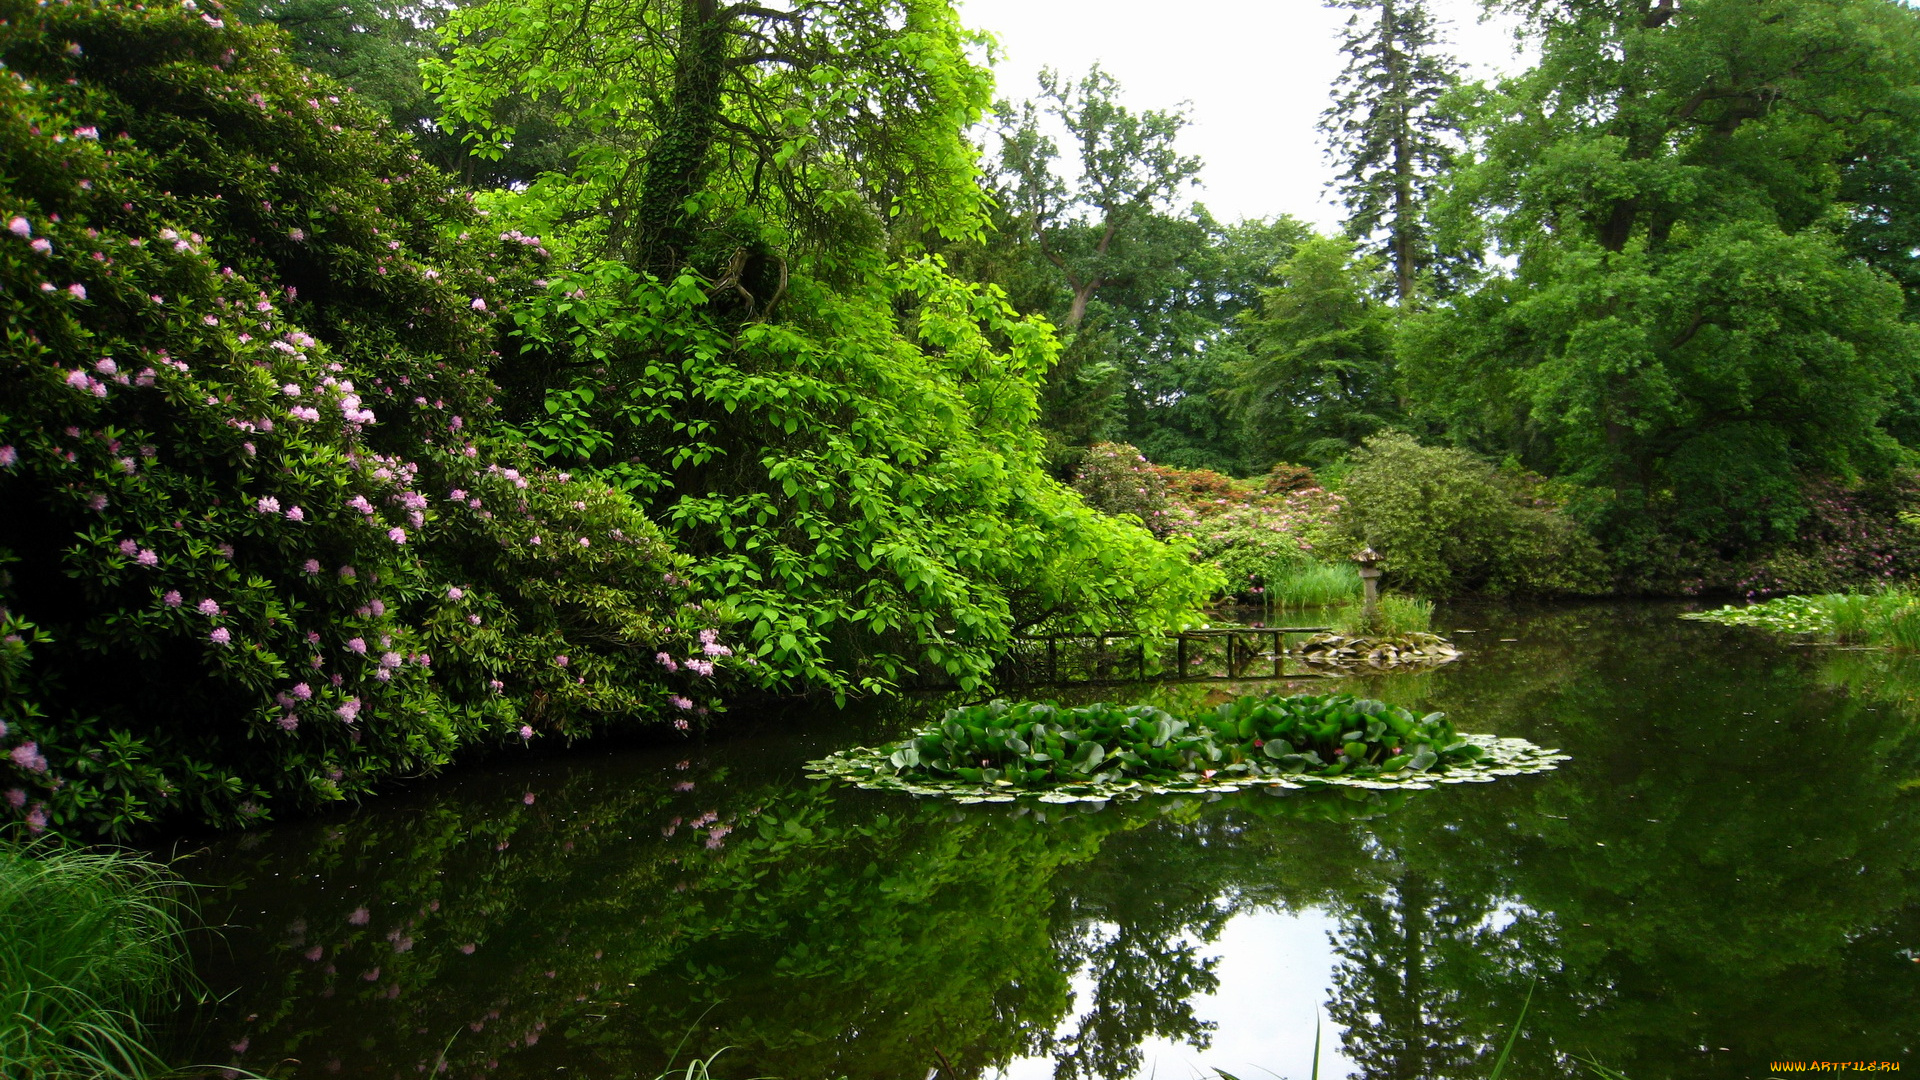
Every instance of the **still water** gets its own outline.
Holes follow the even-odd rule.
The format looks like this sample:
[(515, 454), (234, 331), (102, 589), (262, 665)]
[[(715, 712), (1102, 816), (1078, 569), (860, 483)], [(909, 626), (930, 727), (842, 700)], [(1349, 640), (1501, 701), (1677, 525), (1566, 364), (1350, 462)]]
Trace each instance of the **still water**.
[[(226, 929), (201, 966), (220, 1003), (186, 1032), (185, 1058), (284, 1077), (645, 1078), (724, 1048), (715, 1077), (862, 1078), (994, 1077), (1079, 1080), (1213, 1075), (1309, 1077), (1318, 1029), (1321, 1077), (1484, 1078), (1526, 1006), (1508, 1077), (1583, 1077), (1587, 1057), (1639, 1079), (1767, 1076), (1771, 1061), (1920, 1061), (1920, 663), (1873, 652), (1796, 647), (1754, 631), (1679, 621), (1676, 605), (1442, 609), (1468, 656), (1438, 673), (1312, 682), (1450, 714), (1462, 730), (1521, 736), (1574, 755), (1558, 772), (1415, 792), (1343, 792), (1138, 803), (1089, 812), (956, 805), (817, 785), (800, 776), (803, 762), (848, 744), (880, 740), (935, 715), (948, 701), (780, 721), (724, 742), (543, 757), (460, 773), (354, 811), (227, 838), (189, 865), (208, 890), (205, 919)], [(1126, 700), (1196, 702), (1223, 687), (1191, 684), (1103, 691)]]

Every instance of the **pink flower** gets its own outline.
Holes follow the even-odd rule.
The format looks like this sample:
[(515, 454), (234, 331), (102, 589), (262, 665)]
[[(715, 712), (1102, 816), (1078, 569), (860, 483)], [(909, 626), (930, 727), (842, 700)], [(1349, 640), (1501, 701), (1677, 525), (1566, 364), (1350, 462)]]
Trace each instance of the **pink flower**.
[(470, 955), (474, 953), (477, 946), (471, 942), (458, 947), (459, 951), (466, 955)]
[(16, 237), (27, 238), (31, 236), (32, 231), (30, 223), (24, 217), (16, 215), (8, 221), (8, 228)]
[(18, 462), (18, 453), (13, 445), (0, 445), (0, 468), (10, 468)]
[(487, 305), (484, 299), (476, 297), (472, 301), (470, 306), (472, 310), (485, 312), (484, 311), (488, 310)]
[(356, 718), (361, 706), (358, 697), (349, 699), (335, 710), (344, 722), (352, 723)]
[(686, 792), (694, 790), (695, 786), (694, 782), (690, 781), (682, 781), (677, 783), (673, 786), (673, 790), (677, 792)]
[(170, 607), (179, 607), (183, 600), (181, 593), (176, 590), (169, 590), (162, 596), (163, 604)]
[(39, 238), (32, 241), (30, 245), (31, 249), (43, 255), (50, 255), (52, 252), (52, 246), (50, 241), (45, 238)]
[(570, 661), (569, 657), (565, 655), (559, 655), (554, 658), (554, 664), (558, 667), (565, 668), (569, 665)]
[(300, 522), (304, 520), (304, 512), (302, 508), (296, 505), (290, 508), (285, 512), (285, 516), (289, 521)]
[(453, 586), (448, 589), (447, 594), (448, 599), (457, 601), (463, 598), (464, 594), (463, 590), (457, 586)]
[(303, 242), (306, 238), (304, 231), (298, 228), (291, 228), (288, 233), (288, 238), (295, 242)]
[(37, 835), (46, 830), (48, 822), (48, 815), (44, 805), (36, 805), (26, 816), (25, 822), (30, 834)]
[(370, 910), (362, 905), (353, 910), (347, 918), (348, 924), (357, 926), (367, 925), (370, 919)]
[(231, 640), (231, 636), (228, 630), (224, 626), (213, 630), (209, 636), (210, 640), (215, 644), (223, 646), (229, 644)]
[(689, 699), (680, 695), (671, 695), (668, 702), (675, 707), (682, 710), (687, 710), (693, 708), (693, 702)]
[(396, 526), (387, 531), (387, 538), (396, 544), (404, 545), (407, 540), (407, 535), (404, 529)]
[(270, 513), (277, 514), (281, 508), (278, 499), (267, 495), (258, 500), (255, 508), (257, 512), (264, 514)]
[(87, 292), (84, 286), (79, 283), (74, 283), (69, 286), (67, 290), (74, 298), (81, 300), (87, 299)]
[(683, 718), (674, 720), (673, 725), (676, 730), (683, 731), (689, 730), (689, 722)]
[(136, 563), (143, 566), (150, 567), (156, 566), (159, 560), (156, 553), (148, 549), (141, 549), (135, 558)]
[(315, 574), (319, 572), (321, 568), (319, 560), (310, 558), (304, 562), (302, 569), (304, 573), (311, 574)]
[(655, 659), (665, 668), (668, 673), (673, 673), (678, 671), (678, 665), (672, 656), (665, 652), (658, 652)]
[(34, 773), (47, 773), (49, 766), (45, 758), (38, 750), (36, 741), (28, 741), (14, 748), (9, 755), (10, 760), (21, 769)]
[(523, 797), (523, 804), (531, 806), (536, 802), (536, 798), (535, 794), (531, 792), (526, 792)]
[(219, 615), (221, 610), (218, 604), (210, 599), (203, 599), (196, 607), (200, 613), (211, 617)]
[(4, 796), (9, 806), (16, 810), (25, 806), (28, 796), (26, 790), (19, 788), (8, 789)]
[(523, 724), (519, 729), (518, 734), (524, 740), (530, 740), (534, 733), (533, 729), (528, 725)]
[(367, 650), (367, 646), (364, 639), (357, 636), (348, 640), (346, 644), (349, 649), (357, 654), (365, 654)]

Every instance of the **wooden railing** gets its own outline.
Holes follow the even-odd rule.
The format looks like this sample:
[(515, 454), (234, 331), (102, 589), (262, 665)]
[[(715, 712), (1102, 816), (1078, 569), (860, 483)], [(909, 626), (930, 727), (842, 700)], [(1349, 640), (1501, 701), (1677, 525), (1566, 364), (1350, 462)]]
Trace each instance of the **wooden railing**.
[(1300, 627), (1231, 627), (1190, 630), (1162, 636), (1127, 632), (1038, 635), (1016, 638), (1014, 647), (1000, 665), (999, 680), (1003, 685), (1102, 683), (1159, 680), (1289, 678), (1285, 670), (1286, 636), (1326, 632), (1330, 627)]

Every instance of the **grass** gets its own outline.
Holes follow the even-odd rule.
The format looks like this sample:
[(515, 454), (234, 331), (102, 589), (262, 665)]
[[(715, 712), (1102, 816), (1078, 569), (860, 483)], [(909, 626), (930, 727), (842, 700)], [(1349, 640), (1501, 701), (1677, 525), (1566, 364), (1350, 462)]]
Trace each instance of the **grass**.
[(1363, 605), (1359, 603), (1350, 604), (1337, 613), (1334, 619), (1335, 630), (1343, 634), (1394, 637), (1430, 630), (1435, 606), (1433, 601), (1395, 594), (1386, 594), (1379, 597), (1377, 622), (1371, 628), (1366, 625)]
[(1874, 592), (1785, 597), (1747, 606), (1730, 606), (1713, 611), (1688, 614), (1682, 617), (1731, 625), (1755, 626), (1784, 633), (1811, 635), (1821, 639), (1841, 643), (1873, 645), (1908, 652), (1920, 652), (1920, 593), (1904, 587), (1890, 587)]
[(1269, 603), (1285, 609), (1334, 606), (1359, 597), (1363, 590), (1357, 567), (1346, 563), (1327, 564), (1309, 563), (1300, 566), (1279, 579), (1269, 583), (1266, 596)]
[(26, 846), (0, 841), (0, 1075), (13, 1080), (144, 1080), (170, 1071), (148, 1045), (142, 1015), (173, 1000), (189, 969), (183, 941), (181, 882), (165, 866), (128, 855), (39, 844)]

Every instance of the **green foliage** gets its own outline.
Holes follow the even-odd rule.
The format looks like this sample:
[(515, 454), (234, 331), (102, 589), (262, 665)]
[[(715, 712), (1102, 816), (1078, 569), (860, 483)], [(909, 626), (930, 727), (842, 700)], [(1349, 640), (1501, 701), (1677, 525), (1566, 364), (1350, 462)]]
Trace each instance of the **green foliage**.
[(1598, 591), (1604, 579), (1598, 546), (1576, 524), (1539, 498), (1526, 478), (1501, 473), (1464, 450), (1423, 446), (1404, 434), (1371, 437), (1358, 453), (1342, 489), (1348, 501), (1343, 520), (1356, 541), (1382, 552), (1391, 579), (1414, 591), (1439, 597), (1477, 590), (1495, 594), (1548, 594)]
[[(955, 252), (957, 267), (1005, 287), (1018, 311), (1045, 315), (1068, 332), (1066, 347), (1042, 390), (1042, 425), (1066, 444), (1083, 446), (1101, 440), (1136, 443), (1157, 463), (1238, 473), (1246, 464), (1238, 428), (1220, 396), (1227, 358), (1237, 353), (1233, 319), (1257, 302), (1258, 289), (1307, 228), (1290, 216), (1222, 225), (1200, 207), (1181, 207), (1177, 198), (1198, 174), (1198, 160), (1178, 154), (1174, 143), (1187, 118), (1179, 112), (1129, 110), (1112, 78), (1096, 68), (1076, 84), (1045, 73), (1040, 101), (999, 107), (1004, 122), (987, 184), (996, 201), (993, 232), (984, 241)], [(1071, 163), (1062, 167), (1059, 146), (1041, 128), (1042, 117), (1050, 117), (1071, 132)]]
[(1786, 596), (1751, 605), (1729, 606), (1711, 611), (1685, 613), (1682, 618), (1732, 625), (1758, 627), (1782, 633), (1809, 635), (1833, 642), (1870, 644), (1907, 652), (1920, 651), (1920, 594), (1908, 588), (1892, 587), (1870, 593), (1843, 593), (1806, 596)]
[[(1457, 305), (1415, 316), (1401, 338), (1402, 376), (1418, 409), (1459, 441), (1606, 493), (1588, 516), (1602, 542), (1659, 565), (1646, 536), (1665, 533), (1718, 547), (1720, 557), (1744, 556), (1791, 538), (1806, 508), (1795, 486), (1800, 477), (1883, 477), (1904, 455), (1887, 428), (1912, 392), (1917, 351), (1898, 285), (1858, 255), (1899, 235), (1870, 223), (1905, 196), (1873, 193), (1897, 178), (1865, 179), (1920, 133), (1920, 13), (1880, 0), (1708, 0), (1655, 7), (1513, 3), (1542, 40), (1539, 67), (1476, 96), (1469, 139), (1475, 152), (1453, 175), (1440, 215), (1515, 260)], [(1842, 204), (1843, 191), (1868, 198), (1860, 208)], [(1897, 269), (1908, 253), (1878, 264)]]
[(1333, 88), (1334, 102), (1319, 124), (1341, 169), (1337, 186), (1348, 211), (1346, 234), (1357, 241), (1382, 237), (1371, 245), (1392, 268), (1392, 293), (1404, 304), (1414, 295), (1416, 282), (1440, 263), (1425, 219), (1426, 204), (1452, 162), (1458, 127), (1440, 106), (1443, 96), (1458, 82), (1457, 63), (1440, 52), (1441, 37), (1424, 0), (1330, 0), (1329, 5), (1352, 10), (1340, 49), (1349, 59)]
[(554, 96), (594, 138), (573, 171), (493, 200), (525, 230), (548, 236), (567, 265), (515, 309), (515, 359), (503, 370), (509, 418), (549, 462), (591, 472), (629, 490), (692, 558), (689, 580), (733, 603), (760, 671), (779, 689), (878, 693), (917, 677), (980, 685), (1015, 630), (1176, 626), (1213, 587), (1211, 577), (1137, 529), (1092, 512), (1045, 474), (1035, 392), (1058, 353), (1049, 326), (1013, 313), (999, 290), (962, 284), (922, 242), (976, 236), (984, 211), (965, 130), (980, 114), (988, 84), (949, 5), (935, 0), (885, 0), (782, 11), (685, 3), (656, 23), (640, 4), (477, 5), (450, 20), (451, 57), (433, 70), (451, 115), (480, 126), (495, 150), (513, 137), (487, 110), (514, 94)]
[(1073, 479), (1073, 488), (1088, 505), (1106, 514), (1132, 517), (1157, 535), (1164, 536), (1170, 529), (1168, 485), (1164, 476), (1135, 447), (1125, 444), (1097, 443), (1087, 450)]
[[(13, 512), (0, 515), (0, 616), (10, 623), (0, 717), (9, 729), (12, 806), (29, 824), (122, 835), (162, 820), (232, 824), (258, 820), (278, 801), (300, 808), (364, 793), (386, 778), (432, 771), (465, 745), (522, 745), (536, 735), (575, 736), (607, 724), (685, 719), (721, 620), (677, 585), (681, 563), (627, 497), (604, 484), (536, 469), (493, 405), (494, 311), (539, 271), (546, 255), (524, 236), (472, 239), (489, 225), (358, 107), (280, 56), (283, 36), (188, 10), (14, 3), (0, 28), (0, 222), (0, 497)], [(694, 654), (677, 678), (647, 657)]]
[(1276, 606), (1296, 609), (1334, 606), (1357, 598), (1364, 592), (1357, 566), (1349, 562), (1335, 563), (1316, 563), (1299, 566), (1270, 582), (1263, 599)]
[(1342, 457), (1358, 441), (1394, 423), (1400, 412), (1394, 387), (1393, 310), (1379, 299), (1383, 278), (1378, 258), (1357, 255), (1352, 241), (1316, 236), (1303, 240), (1273, 272), (1278, 283), (1262, 292), (1260, 308), (1241, 315), (1245, 353), (1227, 366), (1231, 384), (1227, 391), (1255, 459), (1326, 463)]
[(516, 133), (513, 146), (497, 160), (486, 160), (469, 152), (464, 125), (439, 126), (440, 107), (424, 85), (421, 62), (437, 55), (440, 25), (449, 12), (465, 5), (459, 0), (244, 0), (227, 8), (248, 21), (267, 22), (286, 30), (292, 42), (286, 53), (296, 63), (351, 88), (365, 105), (383, 114), (396, 132), (406, 134), (425, 159), (461, 179), (467, 186), (525, 184), (547, 171), (565, 169), (580, 139), (577, 133), (563, 126), (550, 105), (523, 98), (500, 103), (496, 111), (512, 122)]
[(1343, 608), (1335, 619), (1335, 630), (1342, 634), (1392, 638), (1430, 631), (1435, 606), (1432, 600), (1386, 592), (1378, 597), (1375, 618), (1369, 623), (1362, 604), (1354, 603)]
[(1183, 719), (1151, 705), (1124, 706), (1102, 703), (1074, 707), (1001, 701), (949, 711), (941, 722), (894, 746), (886, 756), (896, 771), (909, 778), (1031, 788), (1098, 781), (1109, 785), (1125, 779), (1192, 779), (1194, 775), (1255, 778), (1268, 776), (1365, 777), (1402, 772), (1445, 774), (1449, 768), (1470, 765), (1485, 753), (1481, 745), (1461, 739), (1440, 712), (1418, 717), (1398, 707), (1344, 695), (1241, 698)]
[(881, 691), (918, 672), (941, 672), (969, 687), (983, 681), (1014, 629), (1175, 626), (1216, 587), (1211, 575), (1137, 527), (1096, 513), (1042, 471), (1042, 444), (1033, 427), (1035, 383), (1051, 356), (1052, 337), (1043, 323), (1017, 318), (990, 292), (962, 285), (933, 260), (904, 263), (838, 291), (795, 276), (792, 319), (728, 330), (691, 274), (667, 285), (614, 264), (563, 277), (518, 312), (520, 347), (531, 362), (590, 353), (606, 366), (565, 368), (545, 391), (545, 418), (527, 422), (531, 441), (555, 461), (595, 468), (633, 490), (692, 555), (691, 580), (732, 602), (758, 661), (785, 686), (864, 692)]
[(128, 855), (39, 845), (26, 846), (0, 841), (0, 1073), (16, 1080), (59, 1080), (81, 1076), (109, 1080), (142, 1080), (171, 1072), (151, 1048), (147, 1017), (173, 1002), (190, 971), (183, 940), (182, 884), (166, 867)]

